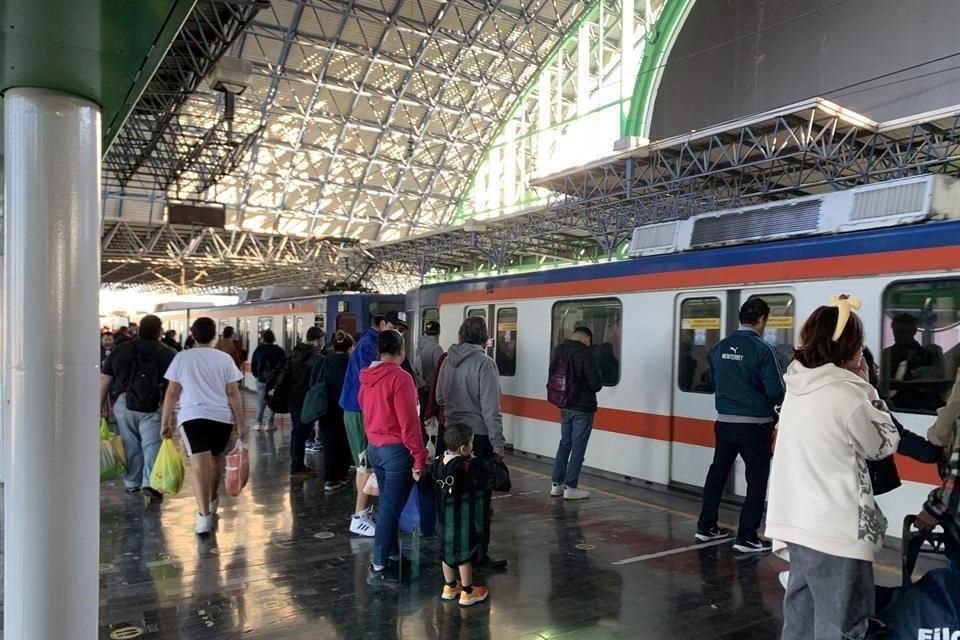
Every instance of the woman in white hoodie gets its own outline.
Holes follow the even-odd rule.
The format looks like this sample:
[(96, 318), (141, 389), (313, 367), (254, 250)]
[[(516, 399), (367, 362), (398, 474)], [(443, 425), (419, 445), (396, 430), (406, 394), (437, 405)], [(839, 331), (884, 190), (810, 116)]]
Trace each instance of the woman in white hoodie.
[(781, 411), (770, 483), (766, 535), (774, 541), (774, 551), (792, 564), (785, 597), (783, 639), (859, 639), (868, 637), (874, 606), (873, 560), (883, 541), (887, 523), (875, 501), (866, 461), (882, 459), (895, 453), (900, 437), (883, 402), (869, 383), (867, 367), (863, 359), (863, 324), (851, 310), (860, 306), (857, 300), (839, 295), (830, 306), (818, 307), (804, 324), (798, 349), (785, 377), (787, 391)]

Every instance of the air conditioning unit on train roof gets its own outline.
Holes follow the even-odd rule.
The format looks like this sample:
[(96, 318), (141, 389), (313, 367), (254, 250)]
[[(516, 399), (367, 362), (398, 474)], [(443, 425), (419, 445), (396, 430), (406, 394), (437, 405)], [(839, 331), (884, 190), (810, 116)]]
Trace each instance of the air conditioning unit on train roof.
[(239, 294), (239, 303), (245, 303), (260, 302), (272, 300), (310, 296), (316, 295), (317, 291), (316, 287), (293, 286), (283, 285), (269, 285), (264, 287), (244, 290)]
[(720, 246), (777, 240), (800, 236), (838, 233), (936, 220), (960, 219), (960, 180), (942, 175), (926, 175), (858, 187), (835, 192), (698, 215), (685, 220), (677, 220), (636, 227), (627, 252), (631, 258)]

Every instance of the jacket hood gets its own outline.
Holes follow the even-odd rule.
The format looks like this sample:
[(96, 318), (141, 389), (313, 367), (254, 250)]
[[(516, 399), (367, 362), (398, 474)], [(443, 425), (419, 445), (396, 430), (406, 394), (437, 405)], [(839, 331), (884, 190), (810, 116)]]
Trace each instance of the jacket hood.
[(422, 353), (425, 348), (434, 346), (439, 344), (439, 337), (430, 335), (422, 335), (419, 340), (417, 350), (418, 353)]
[(805, 395), (816, 392), (826, 386), (841, 383), (849, 383), (857, 386), (865, 393), (869, 394), (873, 389), (870, 384), (855, 374), (831, 363), (815, 368), (807, 368), (795, 360), (789, 367), (784, 379), (788, 392), (794, 395)]
[(381, 361), (373, 361), (370, 366), (361, 371), (359, 377), (361, 385), (373, 387), (390, 378), (400, 373), (404, 373), (400, 365)]
[(306, 343), (299, 343), (293, 348), (292, 358), (299, 363), (307, 360), (314, 355), (320, 353), (320, 348)]
[(471, 358), (485, 355), (484, 347), (480, 345), (461, 343), (450, 346), (448, 352), (448, 356), (445, 362), (456, 368)]

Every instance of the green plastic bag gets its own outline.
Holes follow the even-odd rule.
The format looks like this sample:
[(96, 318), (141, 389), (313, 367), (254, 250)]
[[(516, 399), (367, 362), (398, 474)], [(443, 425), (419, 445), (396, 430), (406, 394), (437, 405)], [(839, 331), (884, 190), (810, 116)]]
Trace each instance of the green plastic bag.
[(119, 437), (111, 432), (105, 419), (101, 419), (100, 430), (100, 480), (105, 481), (122, 477), (126, 471), (123, 454), (122, 443)]
[(150, 476), (150, 484), (152, 488), (164, 494), (178, 494), (182, 487), (185, 471), (182, 457), (177, 450), (172, 439), (168, 438), (163, 440)]

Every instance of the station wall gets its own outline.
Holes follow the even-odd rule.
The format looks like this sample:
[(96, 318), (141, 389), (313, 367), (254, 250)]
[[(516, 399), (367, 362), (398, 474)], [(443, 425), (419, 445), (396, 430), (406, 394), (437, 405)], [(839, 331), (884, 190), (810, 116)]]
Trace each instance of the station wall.
[[(960, 3), (955, 0), (761, 0), (698, 0), (692, 9), (669, 56), (654, 109), (650, 138), (663, 139), (820, 95), (881, 122), (960, 103), (960, 49), (957, 45), (956, 25), (960, 23)], [(956, 53), (937, 63), (922, 63)]]

